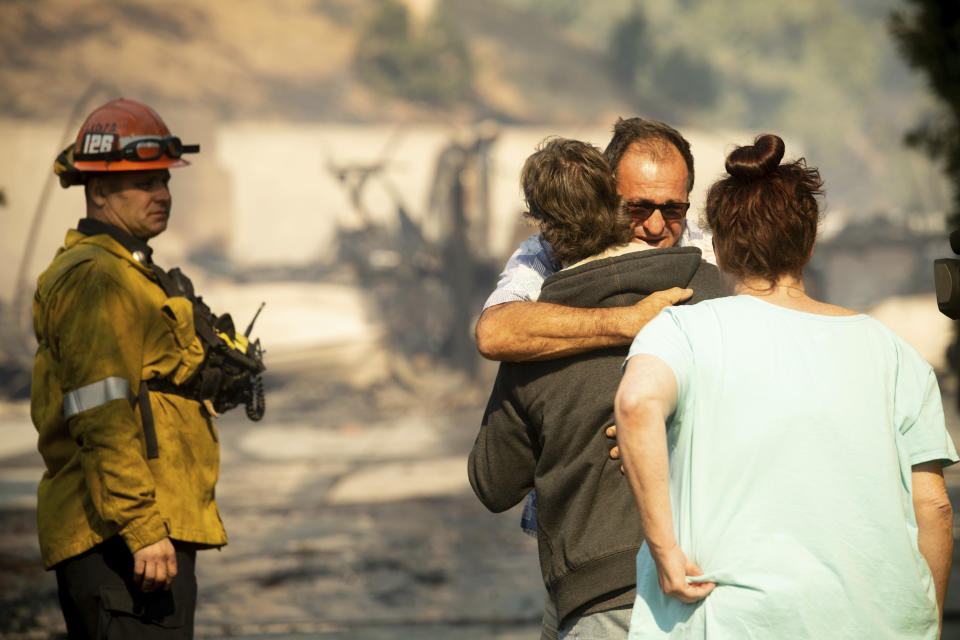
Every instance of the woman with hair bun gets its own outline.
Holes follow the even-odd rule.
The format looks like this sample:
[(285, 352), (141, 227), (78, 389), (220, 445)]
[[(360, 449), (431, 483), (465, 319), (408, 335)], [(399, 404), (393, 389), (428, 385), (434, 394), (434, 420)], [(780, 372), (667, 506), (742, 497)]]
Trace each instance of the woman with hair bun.
[(781, 164), (785, 149), (780, 137), (767, 134), (727, 156), (727, 176), (710, 187), (705, 212), (721, 270), (734, 282), (734, 296), (664, 310), (638, 334), (630, 351), (616, 399), (619, 450), (638, 506), (646, 540), (637, 557), (637, 593), (630, 630), (630, 638), (895, 638), (937, 638), (952, 553), (952, 512), (940, 469), (959, 460), (946, 428), (934, 370), (898, 336), (871, 317), (811, 299), (804, 289), (802, 270), (812, 254), (819, 217), (820, 175), (802, 159)]

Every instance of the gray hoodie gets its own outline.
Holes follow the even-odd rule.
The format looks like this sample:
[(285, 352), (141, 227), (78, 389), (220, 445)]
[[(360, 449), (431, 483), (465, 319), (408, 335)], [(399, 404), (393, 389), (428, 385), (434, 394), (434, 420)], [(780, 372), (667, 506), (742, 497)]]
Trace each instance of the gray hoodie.
[[(501, 512), (519, 503), (532, 488), (537, 492), (539, 557), (544, 582), (556, 603), (560, 624), (567, 616), (598, 612), (634, 603), (635, 557), (643, 538), (635, 503), (626, 479), (619, 473), (619, 462), (608, 458), (611, 442), (603, 432), (613, 421), (614, 396), (621, 377), (620, 369), (629, 347), (625, 345), (543, 362), (501, 364), (468, 465), (469, 481), (479, 499), (493, 512)], [(538, 301), (575, 307), (590, 308), (632, 305), (652, 293), (676, 286), (693, 288), (691, 303), (725, 295), (718, 268), (702, 260), (699, 248), (677, 247), (639, 252), (588, 262), (552, 275), (545, 282)]]

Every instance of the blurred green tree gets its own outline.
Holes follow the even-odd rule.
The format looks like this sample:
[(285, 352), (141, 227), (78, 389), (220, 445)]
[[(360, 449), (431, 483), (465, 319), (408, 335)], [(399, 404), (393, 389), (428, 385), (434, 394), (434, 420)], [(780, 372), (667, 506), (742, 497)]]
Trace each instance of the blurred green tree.
[(612, 75), (617, 84), (625, 90), (628, 95), (632, 95), (635, 89), (637, 75), (651, 60), (653, 52), (647, 41), (647, 22), (639, 5), (635, 2), (632, 9), (625, 17), (614, 24), (609, 40), (609, 53)]
[(532, 9), (545, 15), (555, 22), (562, 25), (568, 25), (574, 22), (581, 15), (582, 7), (580, 0), (529, 0), (529, 4)]
[(361, 30), (355, 54), (355, 68), (360, 79), (381, 94), (412, 100), (433, 106), (446, 107), (462, 102), (471, 96), (473, 71), (467, 46), (445, 14), (442, 5), (422, 27), (417, 28), (411, 23), (406, 6), (396, 0), (381, 0)]
[(925, 75), (931, 88), (940, 100), (940, 112), (927, 117), (906, 135), (907, 145), (922, 148), (933, 158), (943, 163), (945, 173), (954, 187), (953, 209), (948, 213), (948, 223), (951, 229), (960, 227), (960, 3), (955, 0), (906, 0), (914, 9), (910, 12), (902, 10), (893, 12), (889, 21), (890, 30), (908, 64)]
[(705, 60), (678, 47), (658, 60), (653, 73), (656, 87), (662, 91), (678, 106), (688, 108), (707, 108), (715, 103), (718, 91), (713, 69)]
[[(902, 53), (910, 66), (921, 71), (926, 77), (932, 90), (940, 100), (940, 112), (926, 118), (906, 135), (906, 144), (922, 148), (935, 160), (942, 162), (947, 178), (953, 186), (953, 205), (947, 216), (948, 229), (960, 229), (960, 3), (955, 0), (906, 0), (914, 7), (912, 12), (896, 11), (891, 14), (889, 25), (890, 30)], [(954, 322), (954, 338), (947, 350), (947, 363), (955, 374), (960, 373), (960, 322)], [(960, 407), (960, 393), (956, 400)]]
[(629, 12), (613, 24), (608, 45), (609, 69), (613, 78), (626, 94), (635, 100), (641, 99), (645, 110), (674, 112), (677, 107), (687, 110), (711, 106), (715, 103), (717, 91), (713, 67), (697, 53), (691, 53), (687, 48), (662, 46), (656, 49), (652, 43), (652, 30), (639, 3), (634, 2)]

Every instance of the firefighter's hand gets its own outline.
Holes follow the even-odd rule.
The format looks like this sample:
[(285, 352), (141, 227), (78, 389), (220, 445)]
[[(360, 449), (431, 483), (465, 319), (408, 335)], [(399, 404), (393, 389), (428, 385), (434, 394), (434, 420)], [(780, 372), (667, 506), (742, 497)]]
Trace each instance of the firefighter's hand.
[(177, 574), (177, 564), (175, 550), (169, 538), (165, 538), (157, 542), (146, 546), (133, 553), (134, 563), (134, 580), (144, 592), (151, 592), (160, 589), (169, 590), (171, 582)]
[[(620, 460), (620, 455), (619, 448), (616, 442), (616, 425), (610, 425), (605, 431), (606, 436), (614, 440), (614, 444), (609, 453), (609, 457), (614, 460)], [(624, 468), (622, 464), (620, 466), (620, 472), (624, 474)]]

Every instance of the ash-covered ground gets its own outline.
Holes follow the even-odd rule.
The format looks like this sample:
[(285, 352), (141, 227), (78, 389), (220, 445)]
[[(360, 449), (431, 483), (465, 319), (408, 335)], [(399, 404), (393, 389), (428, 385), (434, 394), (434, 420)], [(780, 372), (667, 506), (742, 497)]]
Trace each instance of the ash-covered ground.
[[(487, 367), (477, 381), (426, 362), (411, 362), (403, 377), (363, 387), (347, 386), (305, 353), (299, 363), (273, 368), (268, 378), (267, 415), (261, 423), (248, 422), (241, 409), (217, 420), (222, 450), (222, 466), (217, 498), (231, 541), (223, 550), (201, 552), (197, 563), (200, 594), (197, 616), (198, 638), (341, 638), (378, 640), (444, 638), (515, 640), (538, 638), (543, 594), (534, 541), (519, 530), (520, 507), (499, 515), (489, 514), (472, 495), (466, 479), (466, 458), (478, 426), (494, 369)], [(25, 401), (0, 404), (0, 637), (19, 640), (65, 638), (53, 574), (41, 570), (34, 517), (35, 486), (42, 470)], [(954, 574), (943, 638), (960, 638), (960, 582)], [(960, 436), (951, 383), (943, 384), (950, 428)], [(960, 505), (960, 471), (947, 472), (955, 505)]]
[[(498, 515), (489, 514), (474, 497), (466, 480), (466, 458), (478, 427), (488, 387), (451, 370), (413, 365), (405, 383), (387, 382), (360, 389), (332, 381), (330, 375), (309, 366), (287, 368), (268, 377), (267, 416), (259, 423), (250, 422), (239, 409), (216, 420), (223, 454), (217, 498), (230, 541), (221, 551), (203, 551), (198, 558), (199, 604), (197, 614), (197, 637), (230, 638), (328, 637), (333, 638), (536, 638), (543, 598), (534, 540), (519, 531), (520, 508)], [(57, 607), (55, 578), (40, 568), (34, 511), (36, 482), (43, 471), (25, 402), (3, 404), (0, 424), (0, 592), (0, 636), (13, 639), (66, 637)]]

